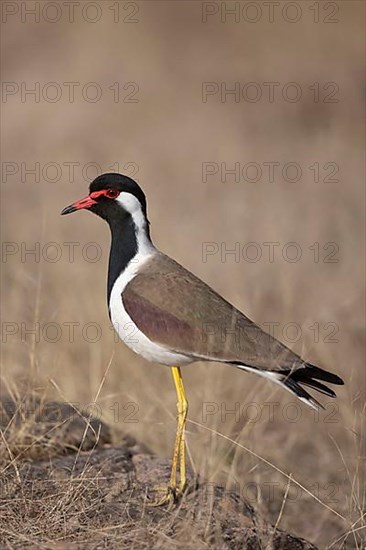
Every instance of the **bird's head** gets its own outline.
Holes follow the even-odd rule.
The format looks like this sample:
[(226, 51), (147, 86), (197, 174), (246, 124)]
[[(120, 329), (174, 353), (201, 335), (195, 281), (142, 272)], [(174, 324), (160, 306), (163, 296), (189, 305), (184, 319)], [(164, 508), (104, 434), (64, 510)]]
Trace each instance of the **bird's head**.
[(127, 176), (116, 173), (107, 173), (97, 177), (89, 186), (89, 194), (88, 196), (73, 203), (62, 210), (61, 215), (68, 214), (80, 210), (86, 209), (96, 214), (107, 221), (110, 225), (114, 222), (122, 219), (129, 215), (135, 218), (143, 217), (147, 221), (146, 202), (146, 198), (140, 186), (132, 179)]

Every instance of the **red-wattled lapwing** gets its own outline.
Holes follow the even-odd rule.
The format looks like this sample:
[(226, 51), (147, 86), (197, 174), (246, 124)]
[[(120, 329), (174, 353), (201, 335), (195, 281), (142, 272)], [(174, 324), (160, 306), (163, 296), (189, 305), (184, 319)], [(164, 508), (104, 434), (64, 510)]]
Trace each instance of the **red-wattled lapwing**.
[[(283, 344), (265, 332), (201, 280), (178, 263), (155, 248), (150, 237), (145, 194), (132, 178), (115, 173), (98, 176), (90, 185), (89, 196), (63, 209), (62, 215), (86, 208), (106, 220), (111, 230), (111, 244), (108, 275), (108, 307), (111, 320), (120, 338), (135, 352), (148, 360), (170, 366), (172, 371), (178, 399), (178, 420), (170, 481), (166, 494), (160, 503), (170, 502), (182, 494), (186, 485), (185, 439), (184, 435), (188, 406), (185, 394), (180, 367), (195, 361), (221, 362), (262, 376), (279, 384), (307, 404), (315, 408), (322, 407), (302, 386), (309, 387), (331, 397), (336, 394), (322, 382), (340, 385), (344, 383), (339, 376), (307, 363)], [(179, 463), (179, 481), (177, 474)]]

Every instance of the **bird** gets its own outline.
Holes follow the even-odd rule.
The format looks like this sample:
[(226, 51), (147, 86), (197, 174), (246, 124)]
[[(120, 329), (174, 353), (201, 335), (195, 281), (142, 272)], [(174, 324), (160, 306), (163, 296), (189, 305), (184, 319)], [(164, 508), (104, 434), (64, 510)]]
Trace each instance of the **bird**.
[(181, 370), (186, 365), (197, 361), (216, 362), (254, 373), (280, 385), (314, 409), (325, 408), (305, 388), (309, 388), (331, 397), (336, 397), (336, 393), (325, 384), (343, 385), (343, 380), (337, 375), (307, 362), (281, 342), (266, 332), (198, 277), (156, 247), (151, 239), (145, 194), (137, 182), (125, 175), (114, 173), (107, 173), (99, 176), (90, 183), (88, 196), (64, 208), (60, 214), (64, 215), (81, 210), (88, 210), (106, 221), (110, 227), (111, 239), (107, 283), (107, 300), (110, 319), (119, 337), (128, 347), (148, 361), (168, 366), (171, 370), (177, 396), (177, 427), (169, 482), (164, 489), (162, 496), (154, 505), (165, 505), (177, 501), (187, 489), (185, 426), (187, 421), (188, 405)]

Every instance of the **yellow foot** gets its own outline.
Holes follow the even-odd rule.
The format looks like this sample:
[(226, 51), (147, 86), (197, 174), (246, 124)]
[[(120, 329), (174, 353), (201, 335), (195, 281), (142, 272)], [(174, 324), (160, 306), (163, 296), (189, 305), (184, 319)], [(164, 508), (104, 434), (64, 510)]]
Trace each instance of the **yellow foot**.
[(184, 492), (186, 487), (178, 488), (174, 488), (169, 485), (167, 486), (159, 487), (153, 490), (162, 496), (151, 502), (148, 502), (147, 505), (152, 507), (156, 507), (168, 505), (169, 508), (174, 504), (180, 499)]

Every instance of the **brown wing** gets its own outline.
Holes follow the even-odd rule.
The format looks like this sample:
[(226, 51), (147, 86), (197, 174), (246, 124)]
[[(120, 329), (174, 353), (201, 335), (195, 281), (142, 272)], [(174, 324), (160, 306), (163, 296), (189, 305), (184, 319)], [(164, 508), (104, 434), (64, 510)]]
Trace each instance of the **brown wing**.
[(170, 350), (183, 353), (195, 359), (205, 358), (211, 360), (240, 362), (245, 365), (272, 371), (297, 368), (305, 363), (298, 356), (281, 343), (264, 331), (202, 281), (169, 257), (159, 253), (148, 262), (141, 271), (126, 287), (123, 294), (123, 304), (130, 317), (147, 337)]

